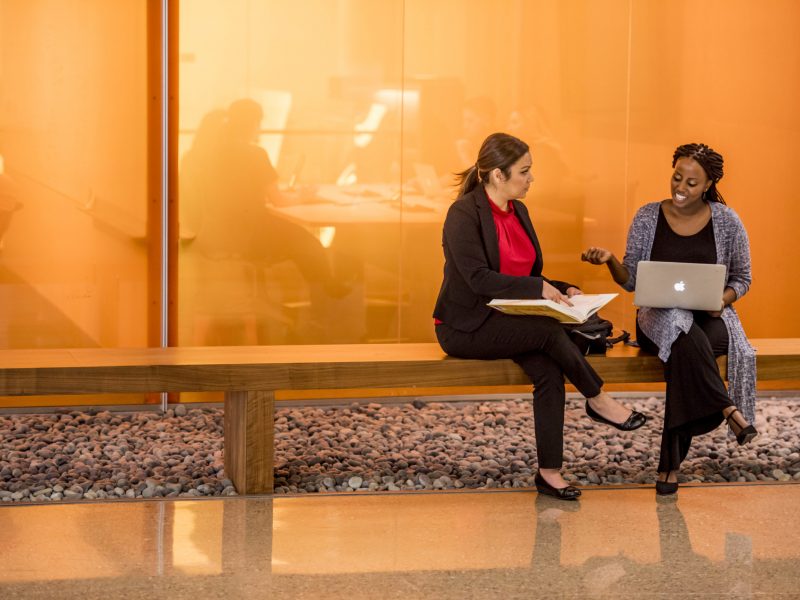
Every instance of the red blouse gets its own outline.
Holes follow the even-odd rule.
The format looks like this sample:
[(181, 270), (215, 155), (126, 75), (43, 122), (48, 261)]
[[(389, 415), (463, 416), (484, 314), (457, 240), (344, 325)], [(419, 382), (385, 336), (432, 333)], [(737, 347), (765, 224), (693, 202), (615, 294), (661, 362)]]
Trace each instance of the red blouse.
[(513, 203), (509, 202), (507, 212), (501, 209), (489, 199), (493, 217), (499, 245), (500, 265), (500, 273), (515, 276), (530, 276), (536, 257), (536, 252), (532, 242), (515, 213)]

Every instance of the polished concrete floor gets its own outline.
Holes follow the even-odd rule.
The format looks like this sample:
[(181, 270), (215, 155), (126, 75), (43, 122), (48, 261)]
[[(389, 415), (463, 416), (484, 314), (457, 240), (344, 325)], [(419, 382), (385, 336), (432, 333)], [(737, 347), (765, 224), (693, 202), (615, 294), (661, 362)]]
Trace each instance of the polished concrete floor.
[(651, 487), (586, 489), (579, 503), (561, 502), (526, 491), (329, 495), (276, 498), (237, 498), (194, 501), (118, 501), (107, 503), (0, 506), (0, 599), (183, 598), (459, 598), (800, 598), (800, 484), (738, 484), (721, 486), (682, 487), (676, 499), (657, 499)]

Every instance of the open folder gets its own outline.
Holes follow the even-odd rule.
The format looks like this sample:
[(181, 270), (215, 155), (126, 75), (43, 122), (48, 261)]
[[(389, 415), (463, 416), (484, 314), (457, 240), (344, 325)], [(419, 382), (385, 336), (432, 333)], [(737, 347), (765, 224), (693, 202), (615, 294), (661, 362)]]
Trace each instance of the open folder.
[(614, 293), (609, 294), (580, 294), (569, 299), (573, 306), (569, 306), (544, 299), (494, 299), (487, 305), (506, 314), (517, 315), (527, 315), (552, 317), (562, 323), (577, 324), (583, 323), (592, 315), (598, 311), (618, 295)]

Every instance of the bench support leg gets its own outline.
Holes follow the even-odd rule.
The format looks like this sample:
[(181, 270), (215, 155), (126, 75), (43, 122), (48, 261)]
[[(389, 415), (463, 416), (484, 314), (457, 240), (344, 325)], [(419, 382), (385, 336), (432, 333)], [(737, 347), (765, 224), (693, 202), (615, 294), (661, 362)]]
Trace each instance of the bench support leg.
[(224, 455), (226, 476), (230, 478), (239, 494), (273, 494), (274, 448), (274, 392), (258, 392), (226, 392), (224, 412)]

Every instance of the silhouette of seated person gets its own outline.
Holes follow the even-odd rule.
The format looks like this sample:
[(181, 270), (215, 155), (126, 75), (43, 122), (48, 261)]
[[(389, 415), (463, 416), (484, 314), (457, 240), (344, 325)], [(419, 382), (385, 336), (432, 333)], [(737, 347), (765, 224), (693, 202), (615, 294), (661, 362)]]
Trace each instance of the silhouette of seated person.
[[(211, 210), (212, 192), (216, 183), (214, 174), (222, 129), (226, 120), (226, 111), (217, 108), (203, 116), (196, 131), (191, 146), (181, 158), (179, 173), (180, 211), (180, 226), (182, 242), (192, 245), (199, 236), (203, 241), (198, 243), (196, 247), (206, 246), (206, 253), (213, 254), (211, 237), (215, 229), (203, 219), (204, 212)], [(208, 228), (208, 233), (202, 233), (204, 223)]]
[(249, 98), (233, 101), (226, 111), (213, 111), (204, 117), (191, 150), (186, 155), (182, 165), (182, 198), (191, 202), (192, 195), (199, 208), (187, 207), (183, 214), (189, 215), (189, 226), (196, 222), (197, 234), (193, 245), (205, 256), (212, 259), (239, 258), (262, 267), (272, 266), (285, 261), (293, 263), (308, 286), (313, 319), (320, 328), (324, 318), (320, 312), (330, 297), (343, 295), (347, 289), (334, 279), (329, 258), (319, 239), (301, 226), (278, 215), (267, 208), (267, 204), (279, 207), (290, 204), (278, 188), (278, 175), (266, 151), (257, 144), (263, 112), (259, 104)]

